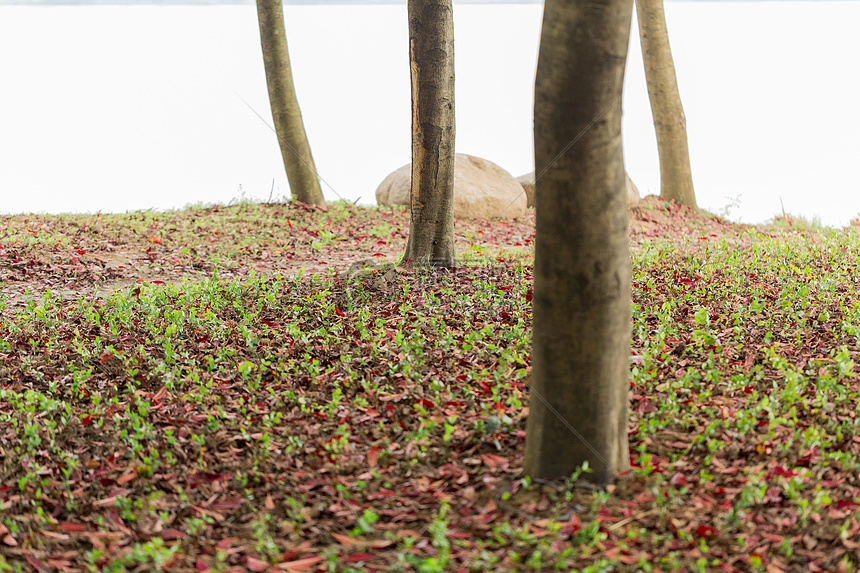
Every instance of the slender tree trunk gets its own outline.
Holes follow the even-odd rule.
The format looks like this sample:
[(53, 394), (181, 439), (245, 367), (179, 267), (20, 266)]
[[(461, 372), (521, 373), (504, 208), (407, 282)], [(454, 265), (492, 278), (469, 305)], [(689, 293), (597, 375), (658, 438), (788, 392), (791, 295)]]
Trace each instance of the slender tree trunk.
[(593, 472), (583, 477), (598, 483), (608, 483), (629, 465), (627, 431), (630, 323), (630, 273), (626, 187), (621, 138), (622, 88), (634, 0), (596, 0), (589, 2), (546, 0), (536, 81), (534, 117), (536, 180), (536, 235), (532, 374), (524, 472), (530, 476), (551, 479), (568, 476), (586, 461)]
[(454, 41), (452, 0), (408, 0), (409, 44), (412, 110), (412, 143), (411, 218), (409, 238), (403, 261), (404, 265), (454, 266), (455, 260), (453, 226), (453, 197), (455, 129), (454, 90)]
[(657, 139), (661, 176), (661, 197), (666, 200), (673, 200), (678, 204), (697, 209), (691, 171), (686, 128), (686, 120), (680, 97), (674, 64), (669, 42), (663, 0), (636, 0), (636, 9), (647, 85)]
[(325, 202), (320, 186), (297, 99), (292, 75), (285, 28), (283, 9), (281, 0), (256, 0), (265, 71), (271, 110), (285, 168), (293, 198), (312, 205), (325, 206)]

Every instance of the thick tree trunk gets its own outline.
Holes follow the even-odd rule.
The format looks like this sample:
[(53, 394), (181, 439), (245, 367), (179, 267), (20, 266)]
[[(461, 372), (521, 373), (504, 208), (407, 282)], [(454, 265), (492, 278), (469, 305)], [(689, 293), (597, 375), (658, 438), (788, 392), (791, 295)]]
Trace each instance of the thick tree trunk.
[(312, 205), (324, 206), (325, 202), (320, 186), (295, 91), (291, 69), (281, 0), (256, 0), (265, 71), (271, 110), (285, 168), (293, 198)]
[(686, 120), (680, 97), (674, 64), (669, 42), (664, 10), (663, 0), (636, 0), (636, 9), (647, 85), (657, 139), (661, 176), (661, 197), (692, 208), (697, 209), (691, 171), (686, 128)]
[(608, 483), (629, 465), (627, 431), (630, 323), (630, 273), (626, 187), (621, 138), (622, 88), (634, 0), (597, 0), (587, 3), (562, 0), (546, 0), (536, 81), (534, 118), (536, 179), (536, 236), (532, 373), (526, 443), (525, 474), (548, 479), (567, 477), (586, 461), (593, 472), (583, 477), (598, 483)]
[(409, 238), (402, 264), (414, 265), (453, 266), (455, 261), (453, 225), (453, 197), (455, 129), (454, 90), (454, 41), (452, 0), (408, 0), (410, 74), (412, 103), (412, 149), (411, 218)]

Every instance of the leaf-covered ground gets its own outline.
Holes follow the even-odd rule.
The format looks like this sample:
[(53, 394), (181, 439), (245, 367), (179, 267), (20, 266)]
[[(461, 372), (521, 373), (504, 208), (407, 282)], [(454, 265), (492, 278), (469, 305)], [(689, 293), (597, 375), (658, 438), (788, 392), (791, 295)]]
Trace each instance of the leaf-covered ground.
[(631, 468), (604, 492), (575, 483), (540, 484), (521, 479), (529, 380), (532, 221), (457, 223), (464, 266), (437, 273), (408, 272), (371, 261), (395, 262), (402, 252), (408, 219), (404, 212), (337, 206), (324, 213), (287, 205), (242, 205), (126, 215), (1, 217), (0, 232), (0, 571), (459, 571), (505, 570), (661, 571), (853, 571), (860, 563), (860, 431), (858, 427), (859, 237), (855, 232), (738, 227), (651, 200), (632, 212), (633, 300), (630, 413)]

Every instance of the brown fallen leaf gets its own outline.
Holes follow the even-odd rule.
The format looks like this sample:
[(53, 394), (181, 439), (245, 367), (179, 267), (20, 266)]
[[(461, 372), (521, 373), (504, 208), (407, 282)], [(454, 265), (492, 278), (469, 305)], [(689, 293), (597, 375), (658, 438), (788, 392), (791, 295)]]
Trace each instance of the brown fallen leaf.
[(358, 538), (354, 538), (341, 534), (334, 533), (330, 534), (340, 543), (348, 546), (365, 548), (382, 549), (391, 546), (393, 542), (389, 540), (365, 540)]

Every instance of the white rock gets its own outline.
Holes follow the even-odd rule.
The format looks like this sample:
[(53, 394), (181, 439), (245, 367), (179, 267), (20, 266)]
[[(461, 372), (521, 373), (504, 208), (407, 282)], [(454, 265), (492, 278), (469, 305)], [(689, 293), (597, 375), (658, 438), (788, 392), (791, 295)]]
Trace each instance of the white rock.
[[(463, 154), (455, 154), (454, 202), (454, 216), (461, 218), (516, 218), (525, 214), (527, 200), (523, 188), (513, 176), (497, 165), (487, 160)], [(410, 205), (409, 197), (411, 184), (411, 163), (396, 170), (386, 177), (376, 190), (377, 203), (381, 205)]]
[[(517, 179), (526, 193), (527, 197), (527, 205), (530, 209), (535, 206), (534, 193), (534, 172), (519, 176)], [(627, 204), (628, 208), (635, 207), (640, 201), (640, 195), (638, 189), (628, 174), (626, 174), (627, 196)]]

